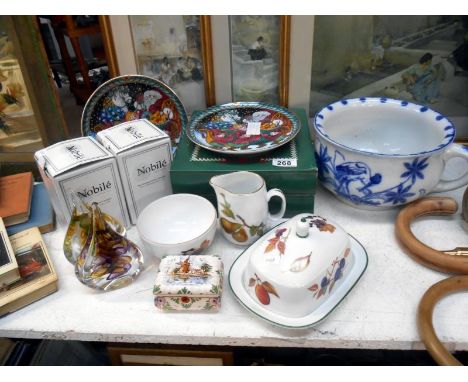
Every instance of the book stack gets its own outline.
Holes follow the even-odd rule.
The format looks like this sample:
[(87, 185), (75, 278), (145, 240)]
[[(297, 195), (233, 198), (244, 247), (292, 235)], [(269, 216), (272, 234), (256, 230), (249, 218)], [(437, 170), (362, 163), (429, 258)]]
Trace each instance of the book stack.
[(51, 231), (55, 228), (53, 211), (48, 194), (43, 183), (34, 184), (32, 172), (27, 172), (8, 176), (0, 177), (0, 317), (19, 309), (57, 290), (57, 276), (43, 240), (41, 234)]
[(15, 256), (8, 237), (6, 229), (3, 222), (2, 218), (0, 218), (0, 288), (4, 288), (6, 286), (11, 284), (20, 279), (20, 276)]
[(46, 233), (55, 229), (55, 221), (53, 209), (45, 187), (43, 183), (37, 183), (33, 185), (33, 176), (31, 172), (27, 172), (8, 176), (0, 177), (0, 216), (3, 220), (4, 224), (7, 228), (8, 236), (17, 233), (32, 227), (38, 227), (42, 233)]
[(0, 177), (0, 216), (3, 220), (5, 226), (9, 226), (25, 222), (29, 219), (33, 182), (33, 176), (31, 172), (27, 172), (8, 176)]
[(52, 206), (46, 189), (43, 183), (35, 183), (33, 189), (29, 218), (26, 222), (9, 226), (6, 228), (9, 236), (33, 227), (38, 227), (42, 234), (53, 231), (55, 228), (55, 218)]
[(17, 270), (19, 274), (19, 279), (0, 288), (0, 317), (7, 314), (15, 311), (40, 299), (56, 291), (57, 289), (57, 275), (48, 253), (40, 232), (37, 226), (14, 234), (8, 238), (4, 229), (2, 237), (6, 237), (10, 249), (14, 254), (13, 258), (16, 258)]

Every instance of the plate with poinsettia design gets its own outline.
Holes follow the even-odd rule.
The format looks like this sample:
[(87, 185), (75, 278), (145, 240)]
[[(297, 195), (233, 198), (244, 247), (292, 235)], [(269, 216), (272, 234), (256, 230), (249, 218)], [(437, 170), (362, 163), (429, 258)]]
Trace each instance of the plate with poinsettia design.
[[(318, 324), (330, 314), (350, 292), (357, 283), (367, 267), (368, 259), (365, 249), (355, 238), (347, 233), (345, 250), (341, 253), (331, 257), (331, 261), (324, 273), (319, 275), (318, 282), (312, 282), (308, 285), (305, 299), (296, 304), (314, 304), (315, 308), (310, 312), (303, 315), (290, 316), (271, 309), (272, 304), (280, 299), (296, 298), (296, 293), (286, 293), (272, 282), (268, 281), (263, 275), (255, 273), (250, 275), (251, 271), (249, 262), (251, 255), (255, 252), (278, 258), (290, 246), (296, 251), (289, 239), (290, 235), (297, 236), (294, 227), (297, 221), (308, 214), (303, 214), (291, 219), (292, 223), (284, 223), (274, 228), (264, 236), (267, 240), (259, 240), (241, 254), (234, 262), (229, 273), (229, 284), (235, 296), (246, 309), (257, 316), (273, 324), (287, 328), (307, 328)], [(305, 255), (297, 258), (288, 270), (292, 272), (300, 272), (314, 263), (309, 260), (317, 251), (312, 250)], [(335, 230), (335, 226), (321, 217), (320, 225), (311, 226), (311, 232), (316, 235), (315, 231), (324, 235), (333, 234)], [(336, 226), (336, 233), (341, 229)], [(329, 240), (336, 240), (330, 236)], [(317, 223), (317, 217), (313, 216)]]
[(179, 143), (188, 121), (185, 109), (175, 92), (164, 83), (153, 78), (141, 75), (125, 75), (108, 80), (95, 90), (86, 103), (82, 114), (81, 125), (82, 135), (95, 137), (98, 132), (121, 123), (139, 119), (147, 119), (170, 136), (173, 154)]
[(211, 107), (193, 117), (187, 129), (187, 136), (193, 143), (206, 149), (214, 152), (232, 155), (253, 155), (266, 152), (277, 148), (291, 141), (299, 132), (301, 127), (300, 122), (296, 115), (287, 109), (281, 106), (257, 102), (235, 102)]

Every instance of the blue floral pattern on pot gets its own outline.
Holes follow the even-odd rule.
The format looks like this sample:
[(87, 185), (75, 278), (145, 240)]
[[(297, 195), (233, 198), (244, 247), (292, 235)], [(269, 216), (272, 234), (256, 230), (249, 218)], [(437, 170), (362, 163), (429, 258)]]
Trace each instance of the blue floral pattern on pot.
[(427, 156), (424, 158), (420, 157), (408, 158), (408, 161), (403, 163), (400, 176), (401, 182), (383, 190), (376, 191), (375, 188), (384, 181), (382, 174), (373, 170), (369, 165), (361, 161), (348, 161), (343, 153), (336, 150), (333, 156), (328, 151), (328, 147), (319, 142), (315, 155), (318, 168), (318, 174), (320, 181), (329, 187), (338, 195), (358, 205), (378, 206), (385, 205), (393, 206), (406, 203), (415, 196), (419, 197), (425, 194), (425, 190), (414, 186), (418, 181), (425, 179), (425, 170), (429, 165)]

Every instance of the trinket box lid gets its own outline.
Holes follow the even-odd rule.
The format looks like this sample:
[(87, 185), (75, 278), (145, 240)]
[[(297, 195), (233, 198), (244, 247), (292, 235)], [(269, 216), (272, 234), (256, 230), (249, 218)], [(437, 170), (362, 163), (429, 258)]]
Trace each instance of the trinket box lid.
[(108, 150), (114, 153), (118, 153), (129, 149), (137, 145), (150, 141), (164, 139), (164, 138), (169, 139), (168, 135), (149, 121), (145, 119), (140, 119), (119, 124), (97, 133), (97, 137), (100, 143), (104, 145)]
[(74, 139), (60, 142), (46, 148), (40, 150), (35, 153), (35, 157), (38, 165), (45, 169), (50, 176), (55, 176), (65, 172), (71, 169), (82, 165), (88, 163), (109, 158), (113, 155), (108, 151), (94, 139), (90, 137), (81, 137)]
[(218, 296), (222, 293), (223, 275), (223, 265), (221, 259), (215, 255), (200, 255), (196, 256), (166, 256), (161, 261), (153, 290), (153, 294), (158, 296), (185, 295), (189, 295), (193, 297), (202, 296)]

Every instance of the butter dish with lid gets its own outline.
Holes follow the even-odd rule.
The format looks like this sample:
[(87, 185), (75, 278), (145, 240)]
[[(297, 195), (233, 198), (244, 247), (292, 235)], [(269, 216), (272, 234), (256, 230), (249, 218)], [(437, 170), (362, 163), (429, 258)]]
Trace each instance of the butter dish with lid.
[(367, 267), (367, 253), (359, 242), (347, 233), (337, 224), (317, 215), (305, 213), (296, 216), (274, 228), (253, 244), (236, 259), (229, 272), (229, 283), (236, 297), (249, 311), (270, 322), (284, 327), (301, 328), (315, 325), (327, 316), (343, 299), (355, 285)]

